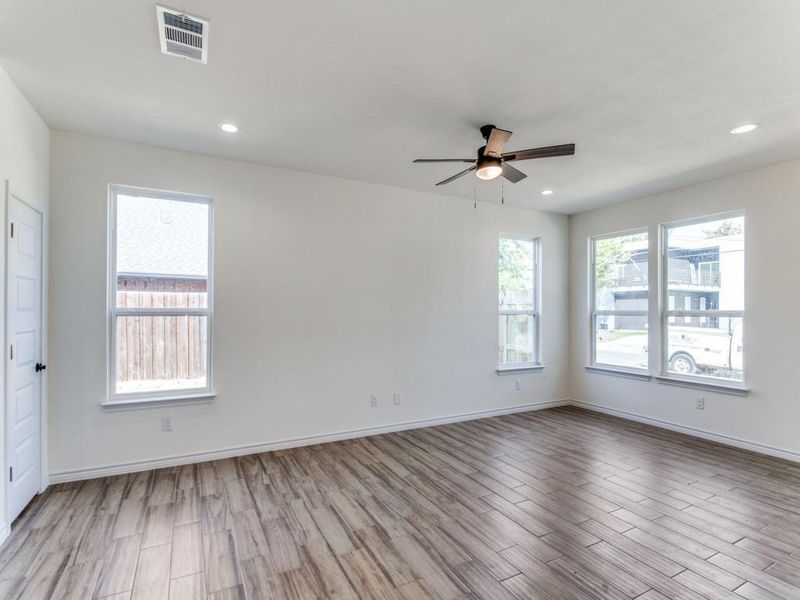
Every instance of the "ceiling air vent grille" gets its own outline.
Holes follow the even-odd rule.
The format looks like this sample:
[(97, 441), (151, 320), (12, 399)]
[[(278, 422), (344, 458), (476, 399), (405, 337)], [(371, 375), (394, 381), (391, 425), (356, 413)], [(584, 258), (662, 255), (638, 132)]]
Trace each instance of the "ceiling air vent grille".
[(189, 15), (157, 5), (157, 12), (159, 32), (162, 53), (203, 63), (207, 63), (208, 34), (209, 24), (207, 20), (194, 16)]

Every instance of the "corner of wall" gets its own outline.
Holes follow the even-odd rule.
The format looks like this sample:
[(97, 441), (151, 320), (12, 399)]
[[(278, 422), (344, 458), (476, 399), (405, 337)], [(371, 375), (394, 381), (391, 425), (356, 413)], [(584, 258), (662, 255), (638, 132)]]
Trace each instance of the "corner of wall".
[(567, 369), (566, 384), (567, 398), (573, 399), (574, 395), (574, 380), (575, 358), (573, 350), (574, 343), (573, 336), (573, 306), (572, 247), (572, 234), (573, 220), (574, 216), (571, 214), (567, 216), (567, 223), (566, 258), (565, 262), (567, 266), (567, 289), (566, 293), (567, 303), (567, 308), (566, 313), (567, 317), (565, 325), (567, 340), (566, 348), (567, 360)]

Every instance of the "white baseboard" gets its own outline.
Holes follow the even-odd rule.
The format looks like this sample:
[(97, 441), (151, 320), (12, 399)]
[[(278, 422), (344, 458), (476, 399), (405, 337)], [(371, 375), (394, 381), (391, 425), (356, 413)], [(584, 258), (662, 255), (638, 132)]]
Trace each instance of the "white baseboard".
[(646, 416), (584, 401), (574, 399), (569, 402), (574, 406), (622, 418), (685, 434), (722, 444), (800, 463), (800, 453), (763, 444), (739, 438), (679, 424), (674, 422)]
[[(510, 414), (570, 405), (638, 422), (743, 449), (800, 463), (800, 453), (680, 424), (665, 420), (574, 399), (564, 399), (519, 405), (372, 427), (348, 430), (325, 434), (300, 437), (259, 444), (239, 446), (203, 452), (185, 454), (157, 459), (130, 462), (54, 472), (49, 474), (49, 484), (55, 484), (183, 465), (296, 447), (356, 438)], [(0, 544), (10, 532), (7, 526), (0, 530)]]
[(239, 446), (210, 451), (178, 455), (158, 459), (138, 461), (80, 469), (52, 472), (49, 476), (49, 484), (55, 484), (183, 465), (296, 447), (343, 440), (465, 421), (569, 405), (570, 400), (553, 400), (472, 412), (365, 428), (341, 431), (327, 434), (299, 437), (259, 444)]

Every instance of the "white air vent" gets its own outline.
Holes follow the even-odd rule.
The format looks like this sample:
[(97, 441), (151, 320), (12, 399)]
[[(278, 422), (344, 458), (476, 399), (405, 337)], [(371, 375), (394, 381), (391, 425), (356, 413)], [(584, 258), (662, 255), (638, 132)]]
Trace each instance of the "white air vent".
[(207, 64), (208, 38), (209, 23), (207, 20), (157, 5), (157, 14), (161, 49), (162, 53)]

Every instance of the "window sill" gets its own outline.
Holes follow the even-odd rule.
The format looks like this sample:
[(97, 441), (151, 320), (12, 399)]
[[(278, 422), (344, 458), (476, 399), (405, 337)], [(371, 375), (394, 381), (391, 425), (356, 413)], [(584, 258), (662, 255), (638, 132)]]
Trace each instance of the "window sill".
[(655, 379), (661, 384), (698, 389), (703, 390), (739, 396), (748, 396), (750, 389), (742, 385), (716, 383), (696, 379), (673, 377), (675, 376), (656, 376)]
[(628, 369), (621, 367), (617, 367), (594, 365), (588, 365), (584, 367), (588, 372), (637, 380), (644, 381), (649, 381), (653, 378), (650, 373), (644, 370)]
[(100, 405), (106, 410), (133, 410), (137, 409), (209, 403), (213, 401), (216, 397), (216, 391), (204, 391), (200, 392), (187, 394), (172, 394), (160, 396), (148, 397), (138, 397), (115, 400), (107, 399)]
[(498, 375), (507, 374), (517, 373), (524, 372), (540, 372), (544, 370), (544, 365), (538, 364), (531, 364), (529, 365), (518, 365), (502, 367), (498, 367), (496, 371)]

